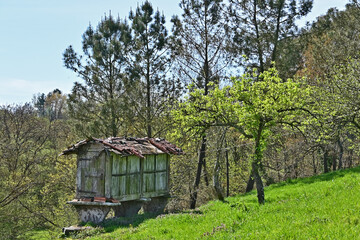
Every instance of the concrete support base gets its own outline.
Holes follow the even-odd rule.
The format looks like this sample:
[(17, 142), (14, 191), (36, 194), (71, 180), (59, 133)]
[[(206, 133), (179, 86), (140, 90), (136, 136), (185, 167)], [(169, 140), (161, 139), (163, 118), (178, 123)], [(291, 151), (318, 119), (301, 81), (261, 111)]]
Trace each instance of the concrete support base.
[(115, 217), (132, 217), (138, 214), (139, 210), (143, 208), (144, 213), (163, 213), (168, 201), (168, 197), (164, 197), (142, 198), (138, 200), (127, 201), (119, 203), (86, 202), (82, 201), (71, 201), (66, 203), (74, 206), (79, 216), (79, 220), (84, 223), (91, 222), (95, 224), (98, 224), (104, 221), (107, 215), (111, 209), (114, 209)]
[(82, 222), (92, 222), (96, 224), (98, 224), (105, 220), (105, 219), (107, 215), (111, 209), (111, 207), (107, 206), (86, 206), (74, 205), (75, 208), (79, 216), (79, 220)]
[(155, 197), (150, 199), (152, 200), (148, 202), (145, 202), (143, 205), (143, 209), (145, 213), (163, 213), (168, 201), (168, 198), (166, 197)]
[(92, 222), (96, 224), (98, 224), (105, 220), (105, 219), (111, 208), (121, 205), (121, 203), (94, 202), (74, 201), (70, 201), (66, 203), (73, 205), (75, 208), (78, 214), (79, 218), (80, 221), (85, 223), (88, 222)]
[(134, 216), (138, 213), (141, 208), (143, 203), (139, 201), (129, 201), (125, 202), (121, 202), (121, 205), (114, 208), (115, 213), (115, 217), (130, 217)]

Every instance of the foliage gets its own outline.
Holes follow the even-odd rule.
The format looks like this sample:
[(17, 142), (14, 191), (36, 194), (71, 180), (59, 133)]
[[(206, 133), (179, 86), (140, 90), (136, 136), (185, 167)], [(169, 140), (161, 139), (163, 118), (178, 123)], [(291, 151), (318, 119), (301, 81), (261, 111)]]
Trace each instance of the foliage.
[[(226, 124), (237, 128), (242, 132), (244, 136), (252, 138), (256, 136), (258, 127), (258, 121), (262, 118), (267, 122), (266, 126), (270, 127), (277, 123), (291, 123), (295, 119), (295, 115), (300, 113), (295, 110), (305, 110), (306, 102), (304, 97), (309, 95), (311, 88), (306, 86), (300, 81), (294, 81), (290, 79), (284, 82), (279, 78), (276, 70), (273, 68), (259, 75), (255, 73), (247, 73), (239, 78), (232, 77), (232, 86), (227, 86), (223, 88), (216, 87), (205, 96), (200, 88), (191, 93), (186, 102), (180, 104), (181, 109), (178, 111), (174, 111), (175, 117), (194, 134), (202, 131), (202, 129), (213, 126)], [(255, 81), (260, 77), (263, 81)]]
[(76, 120), (76, 126), (82, 136), (88, 136), (92, 135), (98, 137), (117, 136), (121, 129), (124, 123), (123, 114), (120, 109), (125, 108), (123, 98), (127, 79), (125, 75), (125, 55), (128, 50), (128, 45), (131, 38), (127, 23), (114, 18), (110, 15), (102, 20), (94, 30), (90, 25), (83, 36), (82, 46), (84, 55), (78, 55), (71, 45), (65, 50), (63, 56), (65, 67), (71, 70), (84, 80), (84, 83), (75, 82), (72, 92), (69, 96), (68, 102), (69, 112), (70, 116)]
[(226, 77), (226, 67), (231, 65), (232, 56), (227, 51), (228, 44), (230, 44), (227, 31), (227, 25), (224, 14), (224, 4), (222, 0), (200, 1), (181, 0), (180, 5), (183, 11), (182, 17), (174, 16), (172, 20), (174, 36), (173, 41), (173, 49), (176, 63), (175, 67), (181, 80), (187, 83), (194, 83), (196, 87), (206, 89), (210, 81), (218, 81)]
[(58, 162), (59, 149), (64, 148), (64, 146), (71, 135), (67, 123), (60, 120), (50, 122), (49, 120), (37, 117), (35, 110), (28, 104), (23, 105), (9, 106), (1, 106), (0, 111), (0, 137), (2, 140), (0, 144), (0, 220), (1, 225), (0, 229), (1, 235), (10, 238), (15, 238), (30, 229), (37, 228), (58, 226), (66, 221), (73, 221), (72, 216), (65, 216), (71, 212), (60, 210), (71, 193), (65, 186), (74, 185), (74, 162), (69, 159), (65, 161)]
[(128, 67), (128, 74), (134, 84), (126, 90), (127, 97), (125, 99), (130, 107), (126, 113), (137, 135), (150, 137), (157, 136), (163, 136), (166, 132), (169, 125), (168, 113), (174, 101), (179, 95), (179, 88), (178, 83), (169, 77), (169, 73), (171, 65), (170, 46), (168, 32), (165, 26), (165, 16), (158, 10), (155, 12), (150, 2), (147, 1), (136, 8), (135, 12), (131, 11), (129, 18), (131, 27), (130, 31), (132, 38), (129, 52), (126, 56)]
[(332, 8), (328, 10), (327, 14), (321, 16), (309, 27), (307, 35), (308, 42), (304, 54), (304, 73), (311, 79), (313, 84), (325, 84), (329, 80), (334, 73), (333, 65), (341, 65), (347, 62), (348, 58), (357, 58), (360, 50), (359, 39), (359, 23), (360, 9), (356, 6), (352, 4), (347, 4), (346, 10), (340, 11), (336, 9)]
[[(174, 35), (172, 39), (173, 43), (173, 53), (175, 57), (175, 68), (184, 85), (191, 83), (197, 88), (204, 89), (204, 95), (208, 93), (209, 87), (208, 82), (213, 81), (218, 83), (225, 78), (225, 74), (228, 69), (226, 67), (231, 65), (232, 56), (227, 51), (229, 40), (227, 32), (227, 25), (224, 14), (224, 4), (222, 0), (217, 0), (205, 1), (199, 0), (195, 1), (185, 0), (181, 0), (180, 5), (183, 11), (181, 18), (175, 16), (172, 18)], [(209, 185), (209, 177), (206, 169), (208, 140), (205, 133), (201, 133), (201, 143), (199, 146), (197, 167), (195, 179), (193, 187), (189, 188), (190, 192), (190, 207), (195, 208), (202, 172), (204, 172), (204, 178), (206, 185)], [(194, 141), (199, 140), (197, 135)]]
[(352, 154), (352, 145), (358, 141), (353, 141), (357, 135), (356, 124), (357, 113), (355, 105), (357, 101), (355, 92), (357, 87), (357, 82), (356, 77), (357, 73), (356, 60), (360, 49), (359, 42), (359, 30), (357, 22), (360, 15), (359, 9), (356, 3), (346, 5), (346, 10), (329, 9), (326, 15), (320, 17), (309, 28), (306, 38), (308, 43), (304, 55), (304, 69), (296, 74), (306, 77), (309, 84), (317, 86), (317, 91), (314, 98), (317, 105), (318, 123), (309, 125), (306, 136), (312, 149), (319, 149), (323, 154), (323, 158), (324, 172), (328, 171), (328, 159), (330, 155), (334, 155), (336, 159), (332, 161), (333, 169), (339, 168), (343, 168), (343, 155), (348, 154)]
[[(76, 162), (75, 158), (58, 157), (59, 152), (79, 137), (94, 136), (105, 137), (118, 135), (167, 136), (172, 127), (175, 133), (171, 141), (182, 147), (187, 155), (174, 157), (171, 162), (171, 194), (177, 196), (168, 206), (168, 210), (176, 212), (190, 207), (203, 204), (216, 196), (225, 203), (213, 202), (198, 209), (159, 217), (139, 215), (131, 225), (126, 219), (109, 219), (101, 228), (75, 236), (81, 238), (96, 235), (95, 239), (131, 238), (201, 238), (226, 239), (239, 237), (247, 239), (310, 238), (357, 238), (359, 220), (355, 213), (359, 211), (356, 204), (359, 169), (338, 172), (302, 180), (292, 180), (265, 188), (267, 196), (265, 202), (263, 185), (269, 185), (282, 180), (318, 174), (322, 165), (325, 172), (359, 164), (359, 139), (360, 121), (358, 92), (360, 88), (359, 81), (359, 2), (354, 0), (342, 11), (331, 9), (304, 30), (299, 31), (295, 20), (307, 15), (312, 7), (312, 0), (229, 0), (180, 0), (182, 15), (173, 17), (173, 31), (170, 35), (165, 26), (165, 16), (154, 10), (150, 2), (146, 1), (135, 9), (125, 21), (109, 16), (102, 19), (96, 28), (89, 26), (83, 36), (83, 51), (80, 55), (70, 46), (63, 54), (64, 65), (81, 78), (81, 82), (76, 82), (68, 99), (58, 88), (47, 94), (39, 94), (32, 100), (36, 110), (29, 106), (0, 106), (0, 238), (46, 239), (59, 237), (59, 228), (76, 222), (74, 210), (64, 203), (74, 195)], [(257, 205), (254, 193), (238, 197), (223, 199), (226, 187), (230, 195), (243, 192), (249, 175), (255, 178), (258, 192), (257, 201), (267, 205)], [(226, 78), (245, 69), (233, 66), (251, 66), (242, 77)], [(295, 72), (304, 79), (291, 80)], [(170, 110), (174, 109), (173, 114), (178, 125), (174, 126)], [(71, 133), (73, 127), (77, 129), (78, 137)], [(212, 178), (216, 194), (208, 182)], [(179, 107), (173, 102), (177, 99), (180, 103)], [(25, 233), (39, 228), (44, 230)], [(189, 89), (182, 88), (190, 83)], [(279, 72), (275, 70), (274, 60)]]
[[(290, 79), (284, 82), (279, 78), (276, 69), (271, 69), (258, 75), (254, 72), (253, 74), (247, 73), (240, 78), (232, 78), (232, 86), (222, 88), (216, 87), (207, 94), (209, 95), (204, 95), (204, 90), (196, 90), (190, 94), (189, 100), (180, 105), (180, 109), (174, 112), (174, 116), (180, 123), (185, 128), (195, 133), (203, 132), (204, 129), (214, 126), (229, 126), (234, 128), (246, 138), (254, 139), (255, 144), (253, 154), (252, 167), (254, 174), (259, 175), (258, 171), (261, 166), (264, 151), (273, 126), (280, 125), (287, 125), (293, 128), (299, 129), (300, 125), (299, 118), (305, 112), (311, 113), (308, 108), (310, 98), (311, 88), (307, 86), (301, 85), (301, 82), (295, 82)], [(263, 202), (262, 184), (260, 176), (254, 176), (257, 183), (259, 198), (259, 203)], [(258, 82), (257, 79), (263, 79)]]
[(302, 47), (295, 41), (288, 41), (297, 38), (300, 33), (296, 24), (296, 20), (307, 15), (311, 11), (313, 0), (266, 0), (262, 1), (256, 0), (230, 0), (229, 12), (229, 16), (231, 23), (234, 45), (232, 51), (239, 56), (245, 55), (249, 59), (248, 66), (256, 67), (260, 73), (272, 66), (272, 62), (276, 62), (281, 72), (282, 76), (292, 77), (293, 76), (285, 71), (293, 71), (301, 57), (298, 50)]
[(50, 121), (53, 121), (57, 119), (65, 119), (66, 117), (65, 113), (66, 111), (66, 95), (62, 94), (62, 92), (58, 89), (56, 89), (51, 92), (49, 92), (46, 96), (43, 92), (42, 94), (39, 93), (33, 97), (33, 104), (37, 111), (38, 115), (38, 116), (45, 117), (49, 118)]
[[(335, 74), (329, 83), (331, 90), (332, 91), (327, 93), (328, 100), (325, 104), (332, 107), (330, 112), (334, 114), (339, 122), (348, 123), (360, 130), (360, 117), (359, 108), (360, 100), (358, 94), (360, 87), (360, 73), (359, 69), (360, 63), (358, 59), (349, 59), (348, 62), (343, 65), (335, 66), (334, 69)], [(330, 104), (331, 101), (334, 104)]]
[[(352, 151), (352, 149), (359, 144), (355, 140), (359, 134), (360, 125), (359, 124), (360, 118), (358, 106), (359, 106), (358, 91), (360, 86), (359, 83), (359, 60), (350, 58), (342, 64), (336, 65), (331, 68), (332, 74), (326, 81), (327, 84), (319, 88), (318, 97), (318, 105), (319, 113), (322, 113), (322, 124), (317, 136), (317, 142), (325, 144), (329, 144), (333, 143), (338, 144), (345, 145), (347, 151)], [(340, 155), (339, 164), (340, 169), (342, 166), (341, 157)], [(312, 134), (316, 133), (315, 129), (311, 129)], [(340, 150), (339, 154), (343, 154), (344, 149)]]

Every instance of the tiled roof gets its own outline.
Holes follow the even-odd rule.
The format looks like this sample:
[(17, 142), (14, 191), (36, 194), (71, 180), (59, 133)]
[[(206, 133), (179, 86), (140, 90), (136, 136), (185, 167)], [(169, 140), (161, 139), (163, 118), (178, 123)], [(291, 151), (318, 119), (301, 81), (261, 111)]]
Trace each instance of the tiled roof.
[(64, 150), (61, 155), (65, 155), (70, 154), (77, 153), (79, 148), (84, 145), (91, 143), (98, 143), (103, 144), (104, 148), (117, 154), (124, 155), (135, 155), (144, 159), (144, 155), (165, 153), (178, 155), (183, 154), (183, 151), (175, 145), (163, 139), (155, 138), (135, 138), (113, 137), (109, 137), (111, 138), (103, 139), (91, 138), (84, 140), (80, 141)]

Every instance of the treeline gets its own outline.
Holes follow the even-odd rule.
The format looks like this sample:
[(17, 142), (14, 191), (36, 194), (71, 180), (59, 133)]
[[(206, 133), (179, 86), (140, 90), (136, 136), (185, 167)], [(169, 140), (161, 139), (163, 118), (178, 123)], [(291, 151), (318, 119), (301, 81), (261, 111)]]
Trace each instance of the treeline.
[(171, 30), (167, 29), (165, 16), (147, 0), (125, 18), (104, 16), (97, 26), (89, 26), (82, 37), (82, 51), (78, 52), (70, 46), (63, 52), (64, 65), (79, 77), (70, 94), (65, 96), (58, 88), (47, 94), (35, 94), (32, 104), (4, 106), (0, 109), (1, 128), (0, 159), (0, 219), (2, 236), (17, 237), (30, 229), (66, 225), (75, 221), (76, 215), (64, 204), (74, 196), (76, 159), (57, 156), (66, 146), (86, 137), (132, 136), (165, 138), (183, 148), (187, 155), (173, 158), (171, 165), (171, 192), (176, 196), (168, 206), (170, 211), (191, 208), (215, 198), (222, 200), (227, 196), (250, 191), (256, 186), (259, 204), (265, 203), (264, 186), (277, 182), (355, 166), (359, 163), (358, 142), (360, 126), (359, 112), (360, 100), (358, 92), (360, 88), (359, 56), (360, 44), (360, 6), (356, 0), (349, 1), (344, 11), (332, 9), (312, 23), (300, 29), (296, 20), (306, 17), (312, 8), (313, 0), (232, 0), (228, 1), (214, 0), (197, 1), (183, 0), (179, 3), (183, 15), (171, 17)]

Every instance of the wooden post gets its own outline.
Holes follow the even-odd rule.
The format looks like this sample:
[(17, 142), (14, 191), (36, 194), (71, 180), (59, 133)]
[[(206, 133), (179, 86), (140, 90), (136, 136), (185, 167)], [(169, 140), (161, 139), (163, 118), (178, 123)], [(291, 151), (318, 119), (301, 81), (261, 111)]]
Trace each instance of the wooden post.
[(111, 184), (112, 178), (112, 169), (113, 153), (108, 153), (110, 152), (106, 151), (105, 162), (105, 196), (108, 198), (112, 197), (111, 196), (111, 188), (112, 182)]

